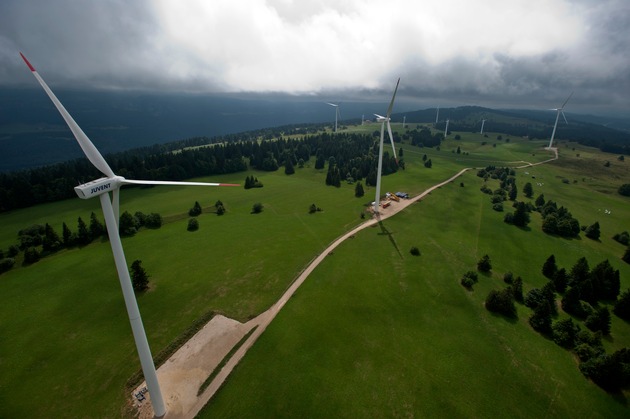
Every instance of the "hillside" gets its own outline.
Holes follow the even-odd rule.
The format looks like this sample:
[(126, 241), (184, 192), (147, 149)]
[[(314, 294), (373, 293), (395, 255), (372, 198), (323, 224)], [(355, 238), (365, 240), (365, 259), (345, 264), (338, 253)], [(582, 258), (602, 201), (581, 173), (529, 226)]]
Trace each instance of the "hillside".
[[(512, 203), (505, 201), (503, 212), (494, 211), (490, 196), (479, 191), (486, 182), (472, 171), (399, 214), (349, 239), (316, 269), (244, 359), (208, 409), (210, 415), (252, 416), (263, 408), (273, 416), (329, 416), (342, 411), (354, 417), (451, 413), (460, 416), (534, 415), (571, 416), (576, 410), (589, 416), (620, 417), (627, 413), (626, 392), (608, 394), (581, 374), (576, 356), (530, 328), (531, 308), (517, 303), (517, 320), (506, 319), (485, 310), (484, 301), (490, 290), (504, 288), (503, 274), (509, 271), (522, 278), (525, 293), (549, 282), (540, 273), (541, 264), (553, 253), (559, 266), (569, 269), (583, 255), (592, 267), (607, 259), (620, 272), (622, 291), (630, 287), (630, 266), (619, 259), (625, 248), (611, 237), (630, 228), (628, 200), (615, 192), (629, 175), (628, 163), (592, 148), (562, 141), (559, 161), (531, 168), (514, 169), (519, 200), (530, 202), (540, 194), (568, 209), (584, 227), (599, 221), (602, 238), (593, 241), (583, 234), (569, 240), (542, 232), (542, 217), (534, 211), (527, 229), (502, 222)], [(255, 176), (265, 187), (252, 189), (130, 188), (122, 190), (121, 211), (161, 214), (165, 223), (158, 229), (141, 228), (136, 235), (122, 239), (128, 261), (141, 259), (150, 276), (150, 289), (138, 297), (153, 354), (166, 350), (195, 323), (215, 312), (243, 322), (273, 305), (306, 265), (337, 237), (362, 222), (361, 216), (375, 191), (368, 186), (364, 197), (355, 197), (356, 183), (341, 182), (339, 187), (325, 185), (330, 163), (318, 170), (314, 154), (293, 175), (253, 169), (198, 179), (241, 184), (246, 176)], [(0, 275), (0, 326), (3, 338), (0, 354), (6, 373), (0, 377), (0, 416), (119, 417), (129, 400), (126, 384), (139, 368), (107, 240), (102, 238), (85, 245), (62, 249), (24, 267), (21, 252), (13, 269)], [(412, 146), (406, 139), (398, 143), (406, 167), (383, 177), (383, 191), (404, 191), (414, 196), (467, 167), (516, 166), (548, 160), (550, 154), (542, 149), (546, 142), (492, 133), (489, 138), (457, 130), (437, 148)], [(88, 221), (92, 211), (100, 218), (99, 202), (75, 198), (0, 214), (0, 238), (3, 250), (16, 241), (16, 232), (33, 224), (49, 224), (59, 232), (65, 222), (75, 232), (78, 216)], [(613, 314), (610, 335), (601, 341), (608, 354), (630, 345), (629, 324)], [(485, 253), (491, 256), (493, 268), (470, 291), (460, 285), (460, 279)], [(328, 140), (342, 158), (346, 139), (373, 133), (377, 127), (373, 125), (350, 126)], [(203, 208), (198, 232), (187, 232), (188, 211), (197, 200)], [(216, 200), (224, 202), (227, 213), (218, 217), (213, 210)], [(533, 199), (523, 197), (525, 183), (533, 183)], [(28, 396), (41, 385), (50, 390), (35, 399)], [(392, 127), (400, 140), (406, 133), (398, 122)], [(500, 188), (499, 179), (487, 179), (491, 191)], [(265, 210), (252, 215), (252, 204), (261, 202)], [(411, 246), (419, 247), (420, 256), (410, 255)], [(323, 210), (308, 214), (312, 203)], [(433, 162), (431, 169), (424, 165), (425, 156)], [(568, 316), (560, 310), (555, 322)], [(558, 308), (563, 295), (556, 294)]]

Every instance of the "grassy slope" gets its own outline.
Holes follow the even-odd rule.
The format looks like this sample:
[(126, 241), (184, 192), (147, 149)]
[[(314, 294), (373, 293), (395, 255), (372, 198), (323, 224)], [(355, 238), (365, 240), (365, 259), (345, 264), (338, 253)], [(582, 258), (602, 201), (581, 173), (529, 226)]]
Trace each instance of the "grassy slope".
[[(212, 189), (178, 188), (124, 189), (122, 210), (154, 212), (176, 219), (198, 200), (206, 207), (221, 199), (229, 211), (224, 217), (202, 214), (198, 233), (185, 232), (186, 216), (155, 231), (145, 231), (124, 241), (128, 262), (139, 257), (151, 276), (152, 291), (138, 298), (152, 349), (157, 353), (204, 313), (213, 310), (244, 321), (273, 303), (306, 263), (336, 237), (357, 223), (362, 206), (373, 199), (371, 187), (362, 199), (353, 198), (353, 185), (344, 185), (339, 189), (323, 186), (324, 173), (307, 168), (288, 178), (282, 173), (254, 173), (266, 187), (247, 191), (237, 188)], [(128, 377), (139, 367), (111, 258), (108, 242), (58, 253), (27, 268), (18, 268), (0, 276), (0, 369), (0, 416), (117, 416), (124, 401), (123, 386)], [(555, 253), (560, 264), (569, 267), (586, 248), (594, 263), (609, 254), (622, 253), (622, 247), (608, 239), (598, 243), (565, 241), (541, 235), (535, 215), (532, 226), (537, 242), (548, 243), (528, 275), (529, 259), (514, 257), (522, 250), (517, 241), (534, 235), (511, 228), (501, 234), (515, 239), (501, 242), (505, 256), (493, 254), (494, 245), (482, 239), (486, 234), (493, 237), (503, 215), (487, 210), (477, 211), (488, 204), (478, 191), (478, 179), (472, 173), (463, 179), (467, 187), (448, 186), (433, 195), (455, 187), (456, 201), (445, 200), (463, 221), (473, 216), (474, 223), (458, 228), (445, 208), (435, 206), (433, 196), (416, 208), (435, 208), (439, 217), (415, 233), (408, 225), (429, 222), (424, 213), (408, 212), (384, 224), (393, 235), (364, 234), (352, 244), (362, 247), (351, 254), (371, 256), (365, 260), (346, 257), (343, 266), (317, 270), (345, 287), (344, 268), (373, 283), (368, 292), (357, 290), (355, 284), (342, 295), (371, 296), (383, 277), (399, 278), (415, 297), (407, 303), (418, 309), (426, 290), (406, 278), (421, 277), (434, 294), (447, 292), (440, 289), (444, 283), (428, 260), (451, 260), (455, 263), (438, 264), (452, 282), (452, 300), (443, 308), (439, 300), (430, 302), (441, 312), (464, 311), (465, 316), (455, 316), (460, 328), (467, 329), (469, 317), (493, 321), (483, 310), (476, 311), (486, 292), (482, 284), (473, 295), (466, 295), (456, 283), (461, 271), (475, 260), (477, 254), (491, 253), (497, 271), (508, 268), (525, 276), (527, 285), (542, 283), (537, 271), (544, 258), (560, 244), (565, 253)], [(414, 195), (468, 165), (484, 166), (489, 161), (545, 160), (547, 153), (530, 154), (531, 144), (524, 140), (481, 146), (473, 134), (460, 141), (448, 140), (439, 151), (405, 147), (406, 171), (383, 178), (383, 190), (404, 190)], [(60, 231), (63, 220), (74, 228), (78, 215), (87, 220), (91, 211), (101, 214), (96, 201), (71, 200), (0, 215), (0, 244), (5, 247), (14, 242), (17, 230), (33, 223), (49, 222)], [(396, 309), (379, 301), (401, 301), (396, 288), (384, 296), (335, 300), (336, 289), (318, 287), (321, 296), (344, 308), (350, 300), (368, 325), (375, 320), (369, 313), (381, 313), (390, 328), (398, 322), (421, 342), (432, 334), (439, 337), (451, 316), (417, 330), (406, 319), (410, 308), (405, 304)], [(397, 351), (383, 359), (367, 354), (364, 361), (377, 365), (367, 366), (365, 380), (380, 388), (379, 379), (391, 367)], [(552, 187), (567, 194), (567, 201), (590, 196), (586, 185), (566, 185), (557, 180)], [(278, 321), (259, 346), (278, 332), (286, 339), (298, 339), (285, 331), (305, 326)], [(615, 217), (628, 216), (619, 197), (602, 193)], [(602, 223), (603, 238), (614, 234), (624, 218), (611, 218)], [(386, 345), (392, 330), (385, 330), (370, 339), (376, 347)], [(375, 246), (394, 256), (391, 267), (373, 255)], [(330, 310), (306, 309), (296, 320), (312, 316), (326, 318)], [(407, 252), (412, 243), (420, 246), (424, 253), (421, 259), (409, 259)], [(433, 170), (425, 169), (419, 162), (424, 152), (435, 161)], [(339, 350), (340, 356), (350, 356), (356, 349), (352, 340)], [(266, 210), (257, 216), (249, 214), (253, 203), (261, 201)], [(242, 181), (246, 174), (213, 178), (225, 182)], [(581, 221), (587, 209), (566, 203)], [(352, 330), (357, 314), (338, 320)], [(311, 216), (306, 209), (314, 202), (325, 211)], [(427, 243), (433, 244), (440, 257), (427, 258)], [(460, 372), (466, 355), (459, 364), (436, 366)], [(318, 280), (309, 280), (299, 295), (305, 295)], [(469, 157), (449, 152), (460, 144)], [(472, 206), (463, 212), (462, 190)], [(336, 333), (331, 347), (345, 339), (344, 333)], [(537, 345), (538, 337), (528, 337), (523, 345)], [(611, 180), (600, 178), (592, 180), (606, 186)], [(424, 261), (424, 271), (417, 271), (416, 261)], [(502, 259), (511, 259), (515, 263), (503, 268)], [(373, 270), (381, 269), (384, 274), (369, 278)], [(387, 237), (399, 242), (399, 254)], [(294, 405), (308, 411), (308, 402)], [(436, 381), (433, 391), (445, 391)], [(505, 323), (500, 320), (490, 325), (496, 328)], [(330, 308), (331, 322), (338, 313)], [(471, 307), (462, 306), (458, 300), (469, 302)], [(562, 202), (561, 195), (547, 197)], [(389, 404), (397, 397), (393, 388)], [(475, 345), (493, 346), (484, 340)], [(495, 223), (481, 221), (491, 216)], [(622, 342), (630, 342), (627, 332)], [(30, 396), (37, 388), (38, 398)], [(551, 344), (546, 350), (557, 351)], [(628, 279), (627, 269), (621, 278)]]
[[(260, 417), (260, 412), (269, 412), (269, 417), (381, 417), (385, 416), (472, 417), (504, 416), (519, 417), (565, 416), (620, 417), (629, 414), (624, 397), (612, 397), (583, 378), (571, 354), (533, 332), (526, 322), (532, 311), (519, 305), (519, 321), (511, 322), (485, 311), (483, 302), (490, 289), (503, 287), (502, 274), (509, 270), (524, 277), (526, 291), (546, 283), (539, 270), (548, 255), (554, 253), (560, 265), (569, 268), (579, 257), (586, 255), (593, 266), (607, 257), (621, 272), (623, 290), (630, 285), (630, 267), (619, 260), (624, 248), (609, 238), (620, 229), (628, 229), (629, 212), (624, 198), (606, 193), (593, 193), (588, 184), (565, 185), (557, 176), (558, 168), (540, 167), (518, 171), (518, 185), (537, 180), (544, 184), (534, 190), (566, 205), (580, 220), (599, 219), (603, 231), (601, 244), (588, 239), (564, 240), (542, 234), (539, 214), (533, 214), (529, 232), (502, 223), (502, 214), (492, 211), (488, 197), (478, 192), (482, 181), (471, 173), (462, 178), (464, 189), (456, 182), (433, 193), (431, 197), (379, 226), (363, 232), (344, 244), (318, 268), (263, 335), (201, 417)], [(485, 253), (491, 254), (494, 268), (491, 277), (483, 277), (471, 294), (458, 284), (462, 273), (475, 267), (476, 261)], [(612, 337), (604, 343), (610, 352), (630, 344), (629, 325), (613, 316)], [(604, 204), (616, 216), (604, 219), (596, 206)], [(414, 245), (421, 247), (422, 257), (415, 258), (407, 252)]]

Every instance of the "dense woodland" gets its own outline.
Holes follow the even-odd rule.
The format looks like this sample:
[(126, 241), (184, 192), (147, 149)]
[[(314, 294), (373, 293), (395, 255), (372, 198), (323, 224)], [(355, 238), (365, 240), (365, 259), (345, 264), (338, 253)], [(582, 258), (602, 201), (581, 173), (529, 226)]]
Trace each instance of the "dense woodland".
[[(440, 109), (440, 120), (436, 126), (438, 130), (444, 130), (446, 118), (450, 119), (448, 131), (479, 132), (482, 118), (486, 120), (485, 130), (521, 137), (527, 137), (531, 139), (550, 139), (556, 113), (548, 112), (517, 110), (497, 110), (472, 106)], [(630, 133), (609, 128), (600, 124), (590, 123), (572, 119), (569, 124), (559, 123), (557, 128), (556, 139), (570, 139), (586, 145), (598, 148), (602, 151), (620, 154), (630, 154)], [(408, 123), (435, 123), (436, 109), (427, 109), (405, 114)]]
[[(219, 139), (197, 138), (164, 145), (150, 147), (109, 155), (107, 161), (117, 175), (132, 179), (159, 180), (177, 180), (245, 171), (251, 168), (264, 171), (274, 171), (285, 165), (302, 167), (306, 164), (311, 164), (317, 169), (325, 169), (328, 164), (327, 184), (339, 186), (342, 179), (364, 180), (367, 185), (375, 185), (378, 150), (378, 143), (373, 135), (340, 133), (333, 135), (328, 133), (308, 134), (308, 128), (296, 127), (293, 132), (305, 133), (303, 137), (286, 139), (281, 131), (265, 130), (239, 136), (229, 136)], [(67, 162), (40, 168), (0, 175), (0, 211), (8, 211), (47, 202), (75, 197), (74, 186), (103, 176), (85, 159), (78, 159)], [(397, 171), (399, 166), (389, 153), (384, 152), (383, 175)]]
[[(301, 124), (258, 130), (212, 138), (199, 137), (107, 155), (107, 161), (116, 173), (127, 178), (154, 180), (181, 180), (189, 178), (239, 172), (250, 168), (266, 171), (274, 171), (289, 162), (288, 175), (295, 166), (301, 167), (315, 157), (314, 168), (323, 170), (327, 163), (331, 163), (325, 183), (339, 186), (341, 180), (365, 180), (365, 185), (374, 185), (376, 181), (376, 138), (380, 134), (377, 130), (371, 135), (340, 133), (333, 135), (321, 132), (322, 124)], [(50, 166), (9, 173), (0, 173), (0, 212), (75, 197), (73, 187), (102, 176), (86, 159), (82, 158)], [(462, 107), (442, 110), (440, 115), (451, 118), (449, 128), (454, 131), (478, 132), (481, 114), (487, 119), (486, 130), (533, 138), (550, 138), (552, 126), (534, 113), (526, 115), (475, 107)], [(597, 147), (604, 151), (625, 154), (630, 153), (630, 134), (590, 123), (574, 122), (558, 127), (557, 138), (570, 138), (584, 144)], [(435, 111), (429, 110), (406, 113), (409, 128), (403, 135), (394, 132), (394, 142), (406, 141), (420, 147), (439, 147), (444, 135), (414, 123), (434, 123)], [(404, 161), (398, 165), (386, 150), (383, 171), (385, 175), (404, 167)], [(438, 131), (444, 129), (444, 121), (435, 125)]]

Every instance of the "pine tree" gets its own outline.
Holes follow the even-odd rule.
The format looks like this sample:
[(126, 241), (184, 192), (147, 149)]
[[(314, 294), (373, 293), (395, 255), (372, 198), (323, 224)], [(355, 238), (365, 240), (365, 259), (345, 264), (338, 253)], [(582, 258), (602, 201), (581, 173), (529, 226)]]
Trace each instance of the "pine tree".
[(618, 298), (614, 305), (613, 312), (619, 317), (625, 320), (630, 320), (630, 289), (625, 290)]
[(492, 268), (492, 267), (489, 255), (485, 254), (478, 262), (477, 265), (477, 269), (481, 272), (489, 272)]
[(294, 174), (295, 172), (294, 166), (290, 158), (287, 158), (285, 162), (285, 174), (288, 175)]
[(363, 186), (361, 182), (357, 182), (356, 186), (355, 187), (355, 197), (360, 197), (364, 196), (364, 190)]
[(121, 215), (119, 219), (119, 233), (124, 236), (130, 236), (134, 235), (137, 231), (136, 223), (133, 216), (128, 211), (124, 211)]
[(533, 195), (533, 188), (531, 183), (529, 182), (528, 182), (524, 185), (523, 190), (524, 195), (528, 198), (531, 198)]
[(193, 217), (194, 218), (190, 218), (188, 222), (187, 229), (189, 231), (195, 231), (199, 229), (199, 224), (197, 219)]
[(611, 318), (610, 313), (607, 307), (603, 306), (596, 310), (585, 319), (585, 324), (590, 330), (595, 331), (601, 331), (605, 335), (610, 334)]
[(149, 277), (145, 270), (142, 266), (140, 260), (136, 260), (132, 263), (130, 272), (131, 276), (132, 284), (134, 291), (138, 292), (142, 292), (148, 288)]
[(78, 219), (77, 242), (81, 245), (86, 245), (90, 243), (91, 241), (91, 237), (88, 230), (87, 226), (80, 216)]
[(630, 264), (630, 246), (628, 247), (627, 247), (624, 254), (622, 258), (623, 261)]
[(62, 244), (61, 240), (58, 235), (50, 225), (46, 222), (42, 245), (43, 251), (48, 252), (53, 252), (59, 249)]
[(508, 195), (509, 200), (514, 201), (517, 197), (517, 189), (516, 184), (512, 184)]
[(595, 240), (599, 240), (600, 234), (600, 226), (598, 222), (595, 222), (595, 223), (587, 227), (585, 231), (585, 235), (589, 238)]
[(586, 280), (589, 276), (590, 268), (587, 260), (585, 257), (581, 257), (575, 264), (571, 269), (570, 274), (570, 280), (569, 285), (573, 286), (582, 282)]
[(560, 268), (562, 269), (557, 270), (553, 277), (552, 281), (553, 281), (555, 288), (556, 292), (560, 293), (564, 293), (566, 289), (568, 281), (568, 277), (565, 268)]
[(524, 202), (520, 202), (516, 201), (513, 206), (515, 207), (515, 211), (512, 220), (512, 224), (520, 227), (524, 227), (529, 224), (530, 220), (529, 212), (527, 211), (527, 207)]
[(69, 247), (73, 245), (75, 240), (74, 234), (71, 231), (65, 222), (63, 222), (62, 227), (62, 239), (64, 246)]
[(551, 327), (552, 326), (551, 309), (546, 301), (544, 301), (536, 307), (533, 314), (529, 319), (529, 322), (533, 329), (540, 333), (545, 334), (550, 334), (552, 330)]
[(92, 211), (90, 218), (90, 225), (89, 229), (92, 239), (95, 239), (105, 234), (105, 227), (98, 219), (95, 213), (93, 212)]
[(202, 213), (202, 208), (198, 201), (195, 201), (193, 208), (189, 209), (189, 213), (188, 211), (189, 216), (193, 217), (198, 216)]

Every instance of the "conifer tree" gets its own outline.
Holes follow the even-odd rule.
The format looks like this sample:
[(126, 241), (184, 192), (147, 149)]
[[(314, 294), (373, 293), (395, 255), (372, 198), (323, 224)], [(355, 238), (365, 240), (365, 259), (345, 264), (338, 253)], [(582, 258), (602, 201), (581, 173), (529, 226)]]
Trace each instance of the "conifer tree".
[(142, 292), (148, 288), (149, 277), (145, 270), (141, 264), (141, 260), (136, 260), (132, 263), (130, 272), (131, 276), (132, 283), (134, 291), (138, 292)]
[(80, 216), (78, 219), (77, 242), (81, 245), (86, 245), (90, 243), (91, 239), (87, 226)]

